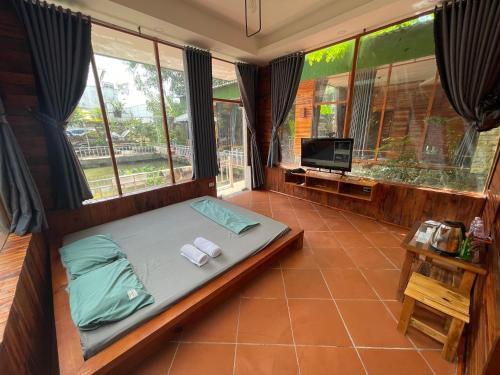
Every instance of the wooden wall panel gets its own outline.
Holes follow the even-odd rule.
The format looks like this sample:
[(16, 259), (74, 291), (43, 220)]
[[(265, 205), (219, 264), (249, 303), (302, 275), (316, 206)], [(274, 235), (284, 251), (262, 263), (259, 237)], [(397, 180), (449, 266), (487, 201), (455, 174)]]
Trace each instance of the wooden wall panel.
[(49, 213), (49, 229), (51, 234), (60, 236), (77, 231), (151, 210), (204, 195), (217, 196), (216, 191), (215, 178), (207, 178), (183, 183), (119, 197), (88, 204), (78, 209), (74, 210), (54, 211)]
[(315, 89), (315, 80), (306, 80), (300, 82), (295, 103), (295, 128), (294, 151), (295, 155), (300, 155), (301, 145), (301, 138), (306, 138), (311, 137), (313, 117), (313, 108)]
[(45, 240), (41, 234), (19, 237), (12, 235), (8, 240), (5, 247), (0, 254), (0, 284), (2, 292), (0, 302), (2, 313), (8, 313), (6, 321), (0, 324), (4, 329), (0, 342), (0, 374), (51, 374), (53, 365), (52, 356), (55, 352), (55, 337), (53, 323), (52, 301), (51, 294), (48, 252)]
[(309, 200), (314, 202), (332, 207), (350, 211), (386, 222), (410, 228), (416, 221), (431, 218), (441, 220), (445, 219), (462, 221), (468, 225), (475, 216), (481, 215), (485, 201), (485, 198), (477, 194), (461, 194), (432, 189), (414, 187), (406, 185), (379, 183), (374, 194), (375, 199), (370, 202), (353, 198), (339, 196), (319, 191), (312, 191), (284, 183), (284, 168), (266, 168), (266, 189)]
[(472, 308), (472, 322), (468, 328), (467, 333), (465, 365), (466, 375), (478, 375), (483, 374), (492, 375), (500, 373), (500, 161), (497, 157), (490, 184), (485, 209), (483, 215), (486, 230), (490, 233), (493, 239), (493, 243), (488, 250), (489, 272), (486, 277), (478, 279), (474, 290)]

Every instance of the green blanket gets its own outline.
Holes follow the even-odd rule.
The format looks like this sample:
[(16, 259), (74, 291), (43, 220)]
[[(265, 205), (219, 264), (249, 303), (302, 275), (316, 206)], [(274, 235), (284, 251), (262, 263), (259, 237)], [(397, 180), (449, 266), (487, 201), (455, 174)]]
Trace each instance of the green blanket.
[(237, 213), (211, 200), (205, 199), (191, 203), (191, 207), (200, 213), (216, 223), (237, 234), (241, 234), (249, 229), (259, 225), (259, 223)]

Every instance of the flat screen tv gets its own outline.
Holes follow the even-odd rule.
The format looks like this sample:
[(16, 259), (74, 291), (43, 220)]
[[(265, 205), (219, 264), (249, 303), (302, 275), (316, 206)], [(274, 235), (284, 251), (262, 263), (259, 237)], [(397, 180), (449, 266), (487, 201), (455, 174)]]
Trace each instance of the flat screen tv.
[(301, 165), (304, 166), (347, 172), (351, 171), (352, 164), (353, 138), (301, 138)]

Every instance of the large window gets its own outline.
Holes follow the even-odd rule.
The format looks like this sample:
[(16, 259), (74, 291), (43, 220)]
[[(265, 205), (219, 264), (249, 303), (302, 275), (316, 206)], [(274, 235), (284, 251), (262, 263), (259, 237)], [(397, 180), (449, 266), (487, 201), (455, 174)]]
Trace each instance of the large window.
[(245, 178), (246, 164), (245, 160), (246, 144), (246, 128), (244, 124), (244, 115), (241, 103), (239, 89), (234, 65), (230, 63), (215, 59), (214, 58), (212, 63), (213, 71), (213, 105), (217, 146), (218, 160), (220, 172), (217, 178), (217, 184), (219, 195), (226, 195), (243, 190), (246, 186)]
[[(300, 161), (300, 138), (310, 136), (322, 137), (337, 136), (348, 136), (355, 139), (354, 151), (353, 174), (384, 180), (418, 185), (467, 191), (483, 191), (500, 136), (499, 129), (471, 136), (466, 135), (468, 125), (454, 111), (442, 89), (434, 55), (433, 26), (433, 15), (427, 15), (365, 35), (360, 37), (355, 71), (351, 70), (355, 44), (353, 40), (307, 54), (301, 81), (295, 103), (295, 127), (293, 133), (294, 142), (286, 142), (282, 136), (282, 154), (291, 154), (288, 148), (293, 147), (295, 165)], [(347, 111), (350, 111), (351, 122), (346, 123)], [(353, 102), (349, 110), (349, 94)], [(353, 87), (349, 87), (350, 78), (354, 82)]]
[[(92, 32), (92, 40), (95, 64), (91, 65), (86, 89), (68, 124), (67, 133), (82, 166), (95, 199), (102, 199), (192, 179), (192, 152), (187, 105), (182, 49), (155, 42), (148, 39), (94, 24)], [(246, 138), (243, 115), (234, 64), (214, 59), (213, 74), (214, 111), (220, 172), (217, 181), (218, 190), (228, 193), (243, 189), (245, 185), (245, 152)]]
[(347, 98), (349, 90), (349, 79), (351, 71), (354, 49), (354, 41), (347, 41), (306, 54), (301, 80), (295, 102), (280, 130), (280, 139), (282, 154), (282, 162), (286, 164), (298, 165), (300, 161), (301, 138), (316, 137), (343, 137), (346, 117)]

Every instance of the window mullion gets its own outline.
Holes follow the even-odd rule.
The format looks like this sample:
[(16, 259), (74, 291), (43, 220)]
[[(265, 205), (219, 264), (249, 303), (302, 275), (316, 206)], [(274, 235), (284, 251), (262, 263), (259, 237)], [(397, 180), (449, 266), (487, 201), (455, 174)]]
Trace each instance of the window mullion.
[(160, 65), (158, 44), (155, 40), (154, 44), (155, 60), (159, 85), (160, 102), (162, 117), (162, 121), (164, 129), (165, 135), (165, 139), (167, 148), (167, 152), (169, 163), (171, 179), (173, 184), (176, 184), (175, 177), (172, 157), (170, 140), (168, 126), (168, 122), (165, 104), (162, 75)]
[(344, 125), (344, 138), (349, 136), (351, 117), (352, 117), (352, 107), (354, 87), (356, 68), (358, 57), (360, 42), (360, 36), (355, 37), (355, 43), (351, 70), (349, 78), (348, 95), (347, 102), (347, 106)]
[(93, 50), (91, 56), (91, 61), (92, 69), (96, 86), (102, 118), (105, 130), (108, 143), (109, 150), (116, 183), (119, 196), (123, 195), (121, 187), (117, 165), (112, 140), (111, 132), (110, 132), (108, 119), (105, 105), (101, 87), (99, 76), (98, 75)]
[(378, 133), (375, 147), (375, 151), (374, 160), (376, 161), (378, 158), (379, 150), (381, 139), (383, 127), (385, 119), (385, 113), (388, 97), (390, 83), (392, 72), (392, 64), (393, 63), (389, 64), (387, 80), (385, 89), (383, 102), (380, 116)]

